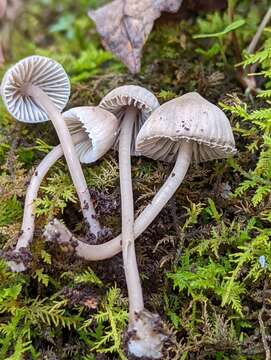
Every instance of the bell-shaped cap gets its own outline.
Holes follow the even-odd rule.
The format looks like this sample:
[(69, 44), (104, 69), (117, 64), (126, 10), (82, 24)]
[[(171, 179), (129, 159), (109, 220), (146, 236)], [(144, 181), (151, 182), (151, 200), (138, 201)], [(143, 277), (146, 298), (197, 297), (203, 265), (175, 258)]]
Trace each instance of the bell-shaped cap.
[(107, 94), (101, 101), (99, 105), (100, 107), (113, 113), (121, 121), (128, 106), (134, 107), (138, 109), (138, 113), (137, 120), (134, 126), (133, 134), (133, 138), (131, 146), (132, 154), (135, 154), (134, 151), (135, 140), (140, 129), (144, 123), (150, 115), (155, 109), (159, 107), (159, 103), (156, 97), (153, 93), (146, 89), (140, 86), (136, 85), (125, 85), (114, 89)]
[(26, 85), (30, 83), (39, 87), (48, 95), (59, 111), (63, 110), (67, 103), (70, 95), (70, 84), (69, 79), (65, 71), (61, 65), (55, 61), (46, 57), (34, 55), (23, 59), (10, 68), (6, 73), (2, 81), (1, 88), (1, 94), (4, 102), (7, 109), (13, 117), (22, 122), (33, 123), (43, 122), (49, 120), (48, 116), (44, 110), (36, 104), (30, 96), (26, 95), (24, 90)]
[(83, 106), (73, 108), (63, 113), (63, 117), (72, 136), (73, 135), (80, 132), (86, 133), (85, 139), (76, 145), (75, 144), (75, 149), (80, 161), (83, 163), (91, 163), (96, 161), (104, 155), (113, 145), (118, 134), (119, 120), (111, 113), (98, 107)]
[(193, 149), (192, 158), (197, 162), (223, 158), (230, 156), (236, 153), (235, 143), (230, 123), (223, 111), (216, 106), (205, 99), (196, 92), (191, 92), (165, 103), (153, 112), (141, 129), (136, 140), (136, 150), (143, 155), (158, 160), (168, 161), (169, 162), (174, 161), (179, 148), (180, 142), (185, 141), (192, 142)]

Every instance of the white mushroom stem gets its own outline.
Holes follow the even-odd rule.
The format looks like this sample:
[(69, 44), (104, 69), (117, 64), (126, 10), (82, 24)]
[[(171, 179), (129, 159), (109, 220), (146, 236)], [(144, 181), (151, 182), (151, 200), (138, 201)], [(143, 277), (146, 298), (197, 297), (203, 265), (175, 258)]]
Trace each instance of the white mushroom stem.
[(35, 101), (37, 105), (44, 109), (51, 120), (54, 126), (64, 153), (71, 177), (77, 192), (81, 205), (83, 215), (90, 227), (90, 230), (96, 237), (101, 229), (96, 217), (95, 211), (91, 200), (80, 162), (76, 154), (70, 133), (60, 113), (54, 104), (45, 92), (40, 88), (30, 83), (28, 83), (23, 87), (24, 95), (29, 96)]
[[(37, 197), (39, 188), (42, 181), (51, 165), (53, 164), (63, 156), (62, 146), (58, 145), (51, 150), (36, 168), (28, 186), (25, 199), (24, 208), (23, 220), (21, 228), (21, 234), (17, 242), (15, 250), (18, 250), (23, 247), (28, 247), (31, 242), (33, 238), (35, 218), (34, 211), (35, 213), (35, 201)], [(80, 142), (84, 139), (86, 135), (82, 133), (72, 136), (73, 143), (76, 144)]]
[[(140, 284), (136, 260), (134, 245), (132, 224), (133, 208), (131, 204), (133, 197), (130, 178), (131, 170), (130, 160), (126, 160), (130, 154), (130, 146), (129, 137), (131, 134), (131, 121), (125, 117), (131, 115), (127, 112), (123, 121), (120, 138), (119, 159), (122, 202), (122, 228), (123, 232), (121, 238), (120, 236), (102, 245), (88, 245), (77, 239), (75, 250), (78, 255), (88, 260), (99, 260), (110, 257), (121, 250), (120, 241), (122, 237), (123, 258), (129, 298), (129, 315), (130, 313), (128, 351), (139, 358), (144, 357), (155, 359), (160, 359), (162, 356), (162, 351), (164, 342), (167, 337), (163, 332), (162, 325), (159, 315), (148, 312), (144, 307), (141, 285)], [(192, 156), (192, 143), (184, 141), (180, 146), (174, 168), (169, 177), (152, 201), (136, 220), (134, 229), (136, 237), (141, 234), (159, 213), (173, 195), (180, 185), (188, 169)], [(66, 229), (64, 225), (54, 221), (54, 222), (48, 225), (46, 230), (45, 235), (49, 240), (57, 239), (60, 243), (69, 244), (70, 241), (75, 239), (70, 232)]]
[(137, 263), (134, 242), (134, 206), (131, 171), (131, 144), (134, 125), (137, 117), (137, 109), (133, 107), (128, 107), (122, 121), (119, 139), (119, 166), (120, 180), (121, 202), (122, 234), (122, 248), (124, 268), (128, 291), (129, 305), (130, 323), (134, 321), (135, 314), (143, 310), (144, 307), (142, 290)]
[(148, 357), (154, 359), (159, 359), (162, 355), (163, 341), (165, 338), (160, 329), (156, 329), (159, 320), (159, 316), (150, 313), (144, 310), (144, 305), (142, 289), (139, 274), (136, 257), (134, 239), (135, 239), (134, 228), (134, 214), (132, 180), (131, 171), (131, 144), (134, 125), (137, 117), (137, 110), (132, 107), (128, 107), (122, 121), (119, 139), (119, 167), (120, 179), (121, 201), (122, 235), (122, 251), (125, 275), (128, 292), (129, 306), (129, 332), (128, 349), (130, 353), (138, 357)]
[[(18, 252), (22, 248), (27, 248), (33, 240), (33, 236), (35, 227), (35, 201), (37, 198), (39, 189), (42, 181), (49, 170), (63, 155), (63, 151), (61, 145), (58, 145), (51, 150), (40, 163), (36, 168), (31, 178), (29, 185), (28, 184), (24, 205), (24, 209), (23, 220), (20, 233), (14, 252)], [(25, 271), (26, 268), (22, 262), (9, 261), (8, 264), (12, 271), (16, 272)], [(80, 133), (72, 136), (73, 143), (76, 144), (80, 142), (85, 138), (85, 134)]]
[[(192, 156), (192, 143), (184, 141), (180, 146), (174, 167), (166, 181), (150, 203), (138, 217), (135, 221), (134, 226), (134, 231), (135, 239), (143, 233), (156, 217), (174, 194), (182, 182), (186, 174), (190, 164)], [(122, 248), (121, 246), (122, 234), (105, 243), (100, 245), (90, 245), (73, 237), (67, 228), (57, 220), (55, 220), (48, 224), (45, 231), (44, 236), (50, 241), (55, 239), (57, 233), (57, 240), (60, 242), (68, 242), (72, 239), (77, 241), (77, 246), (75, 249), (76, 255), (90, 261), (96, 261), (110, 258), (120, 252)]]

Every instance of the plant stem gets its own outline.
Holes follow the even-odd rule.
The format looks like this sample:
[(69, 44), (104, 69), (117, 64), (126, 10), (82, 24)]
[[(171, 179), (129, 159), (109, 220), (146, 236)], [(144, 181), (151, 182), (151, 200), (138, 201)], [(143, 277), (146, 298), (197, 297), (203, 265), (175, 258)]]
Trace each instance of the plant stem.
[(225, 65), (227, 64), (227, 58), (225, 52), (223, 41), (221, 37), (218, 37), (218, 41), (220, 46), (220, 50), (221, 56)]
[(135, 250), (134, 237), (134, 206), (131, 171), (131, 144), (134, 125), (137, 117), (137, 109), (133, 107), (128, 107), (123, 118), (121, 126), (121, 130), (119, 138), (119, 167), (120, 179), (121, 201), (122, 233), (122, 249), (124, 268), (127, 286), (128, 290), (130, 322), (133, 321), (135, 313), (138, 313), (144, 309), (143, 297), (142, 290), (137, 263)]
[[(236, 58), (237, 62), (241, 62), (242, 60), (242, 56), (240, 48), (238, 39), (236, 33), (236, 31), (234, 31), (230, 33), (231, 40)], [(229, 0), (228, 3), (228, 15), (229, 23), (231, 23), (234, 21), (234, 17), (235, 11), (236, 1), (234, 0)]]
[[(134, 231), (135, 239), (142, 234), (145, 230), (152, 222), (167, 203), (179, 187), (183, 180), (190, 165), (192, 154), (192, 144), (188, 142), (183, 142), (180, 146), (174, 168), (166, 181), (150, 203), (138, 217), (135, 221), (134, 226)], [(48, 224), (44, 236), (50, 241), (55, 239), (55, 235), (57, 232), (57, 241), (62, 242), (68, 242), (72, 239), (77, 241), (77, 245), (75, 249), (76, 255), (90, 261), (104, 260), (105, 259), (110, 258), (120, 252), (122, 248), (121, 244), (122, 238), (122, 234), (105, 243), (100, 245), (90, 245), (74, 237), (65, 226), (56, 220), (55, 219), (52, 223)]]
[(65, 156), (72, 180), (76, 189), (81, 205), (82, 212), (84, 217), (88, 223), (91, 231), (96, 237), (101, 229), (96, 217), (95, 211), (91, 200), (80, 162), (76, 154), (70, 133), (62, 116), (52, 101), (42, 89), (32, 84), (29, 83), (25, 85), (24, 91), (26, 95), (31, 96), (36, 103), (43, 109), (46, 111), (54, 126), (56, 131)]

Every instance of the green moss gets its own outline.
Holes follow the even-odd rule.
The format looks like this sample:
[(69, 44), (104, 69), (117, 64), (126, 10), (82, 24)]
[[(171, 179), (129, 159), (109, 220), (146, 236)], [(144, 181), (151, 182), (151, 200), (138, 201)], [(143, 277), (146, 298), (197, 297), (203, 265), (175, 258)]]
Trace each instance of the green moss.
[(0, 227), (6, 225), (10, 224), (19, 220), (22, 215), (23, 211), (21, 203), (16, 199), (16, 196), (13, 196), (13, 197), (7, 200), (0, 203)]

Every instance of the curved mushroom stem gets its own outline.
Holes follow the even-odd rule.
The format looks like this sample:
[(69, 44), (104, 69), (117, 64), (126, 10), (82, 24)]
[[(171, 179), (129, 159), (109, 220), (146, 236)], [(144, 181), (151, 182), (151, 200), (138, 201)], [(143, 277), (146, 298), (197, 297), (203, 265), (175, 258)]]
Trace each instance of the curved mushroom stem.
[[(20, 249), (27, 248), (32, 241), (34, 232), (35, 224), (35, 217), (34, 213), (35, 207), (35, 201), (37, 197), (40, 185), (43, 179), (53, 164), (63, 156), (63, 151), (61, 145), (58, 145), (51, 150), (40, 163), (35, 170), (27, 190), (24, 205), (24, 209), (23, 220), (21, 228), (20, 235), (15, 248), (12, 252), (20, 254)], [(22, 262), (9, 261), (8, 264), (12, 271), (17, 272), (26, 270), (26, 268)], [(72, 136), (73, 143), (76, 144), (80, 142), (84, 139), (86, 135), (81, 133)]]
[(64, 153), (71, 177), (77, 192), (80, 201), (83, 214), (90, 227), (90, 230), (96, 237), (101, 229), (96, 217), (95, 211), (91, 200), (80, 162), (76, 154), (70, 133), (60, 113), (54, 104), (45, 92), (37, 86), (29, 83), (24, 86), (24, 94), (31, 97), (42, 109), (44, 109), (50, 118), (54, 126)]
[[(136, 260), (134, 242), (133, 219), (134, 215), (133, 206), (133, 198), (131, 174), (130, 149), (133, 126), (134, 121), (131, 120), (136, 116), (135, 110), (128, 108), (122, 123), (121, 128), (119, 147), (119, 163), (122, 209), (122, 243), (124, 267), (128, 291), (129, 301), (129, 317), (130, 315), (128, 338), (128, 346), (129, 352), (137, 357), (147, 357), (153, 359), (160, 359), (162, 355), (163, 344), (167, 337), (163, 330), (163, 324), (158, 314), (152, 314), (144, 308), (142, 290)], [(190, 164), (192, 153), (192, 144), (185, 141), (178, 151), (177, 159), (174, 168), (166, 182), (162, 187), (151, 203), (143, 212), (138, 219), (137, 227), (139, 227), (141, 232), (148, 226), (173, 195), (179, 186)]]
[[(134, 226), (134, 231), (135, 239), (143, 233), (156, 217), (174, 194), (182, 182), (185, 176), (190, 164), (192, 156), (192, 143), (184, 141), (180, 146), (174, 167), (166, 181), (150, 203), (138, 217), (135, 221)], [(121, 244), (122, 236), (120, 235), (105, 243), (100, 245), (90, 245), (72, 236), (68, 229), (62, 224), (58, 220), (54, 220), (47, 225), (45, 231), (44, 236), (50, 241), (57, 239), (57, 241), (65, 243), (69, 242), (71, 240), (76, 240), (77, 244), (75, 251), (78, 256), (87, 260), (92, 261), (103, 260), (112, 257), (121, 251)]]
[[(164, 331), (162, 322), (158, 314), (151, 313), (144, 308), (143, 300), (140, 296), (141, 287), (139, 288), (135, 287), (136, 294), (132, 293), (134, 286), (130, 282), (133, 278), (133, 274), (129, 274), (130, 269), (135, 269), (136, 273), (135, 280), (137, 280), (138, 273), (133, 243), (128, 243), (123, 255), (124, 261), (127, 265), (126, 274), (130, 306), (130, 317), (128, 337), (128, 346), (129, 352), (138, 357), (145, 357), (159, 360), (162, 356), (163, 343), (168, 338)], [(134, 230), (135, 237), (139, 236), (150, 224), (159, 213), (173, 195), (180, 185), (187, 171), (191, 161), (192, 155), (192, 144), (189, 142), (184, 142), (180, 146), (175, 165), (170, 175), (152, 201), (139, 216), (135, 221)], [(74, 249), (77, 255), (87, 260), (100, 260), (112, 257), (121, 250), (121, 239), (126, 242), (127, 238), (123, 234), (104, 244), (100, 245), (89, 245), (75, 238), (64, 225), (55, 220), (47, 225), (44, 235), (50, 241), (57, 240), (61, 245), (63, 244)], [(120, 142), (120, 174), (125, 175), (123, 167), (130, 172), (130, 163), (125, 157), (125, 152), (129, 143), (128, 136)], [(127, 127), (122, 127), (122, 136), (128, 135), (131, 130), (129, 120), (124, 123), (127, 123)], [(131, 181), (124, 178), (126, 185), (122, 187), (122, 191), (131, 191)], [(132, 194), (128, 194), (122, 203), (125, 208), (128, 206), (132, 198)], [(132, 237), (132, 231), (130, 225), (125, 232), (128, 237)], [(133, 213), (130, 207), (128, 220), (130, 220)], [(139, 312), (133, 310), (142, 308)], [(126, 221), (126, 216), (121, 220)], [(131, 258), (126, 258), (126, 256), (131, 256)], [(130, 260), (135, 259), (135, 263)]]
[(122, 233), (122, 246), (124, 269), (128, 291), (129, 303), (130, 325), (134, 320), (135, 314), (143, 310), (144, 307), (142, 290), (137, 263), (134, 242), (134, 206), (131, 171), (131, 145), (133, 129), (137, 116), (137, 109), (133, 107), (128, 107), (122, 121), (119, 139), (119, 167), (120, 179), (121, 201)]

